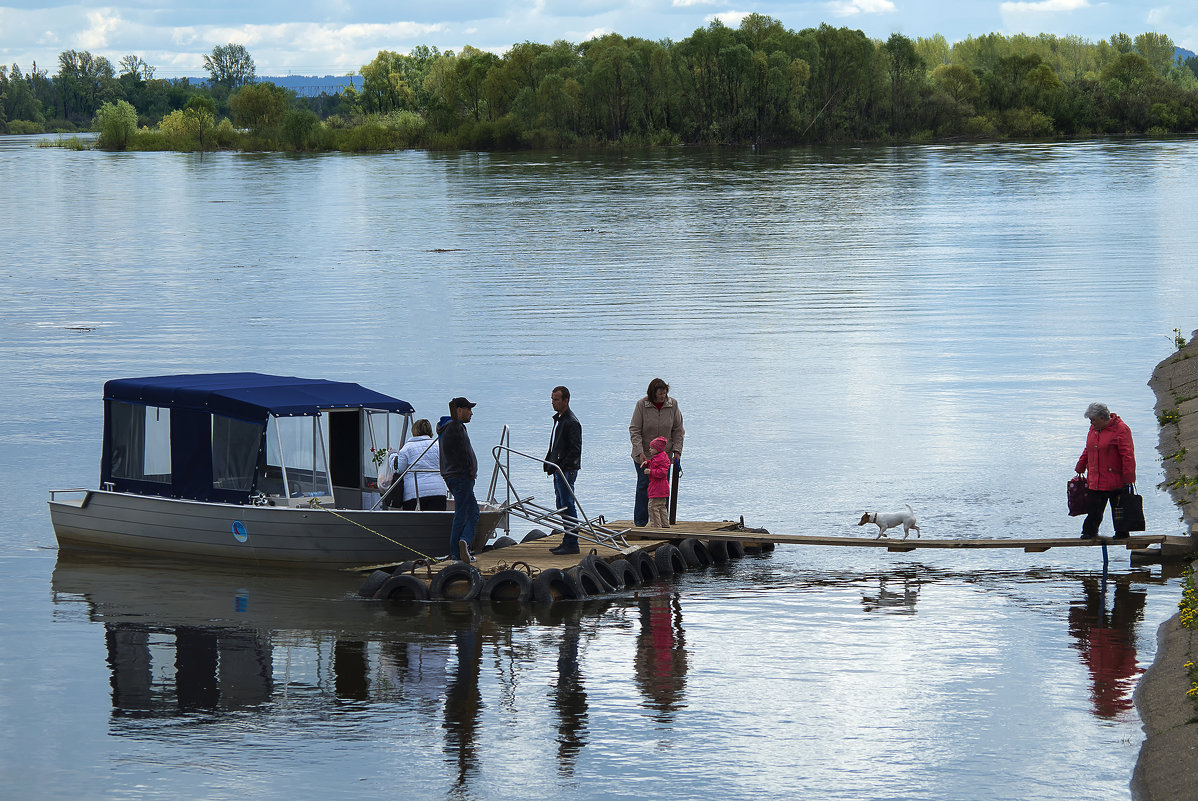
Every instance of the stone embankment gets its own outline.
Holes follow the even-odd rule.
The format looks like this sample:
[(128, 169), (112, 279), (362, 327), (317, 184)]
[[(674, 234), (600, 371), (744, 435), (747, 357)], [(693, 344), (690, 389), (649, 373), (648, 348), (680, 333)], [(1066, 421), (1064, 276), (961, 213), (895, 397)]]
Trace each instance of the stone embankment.
[[(1182, 626), (1176, 614), (1158, 628), (1158, 647), (1154, 663), (1140, 681), (1134, 697), (1146, 735), (1132, 779), (1132, 795), (1138, 801), (1194, 801), (1198, 786), (1198, 723), (1194, 723), (1195, 709), (1186, 694), (1191, 685), (1185, 663), (1195, 658), (1195, 632)], [(1160, 487), (1168, 491), (1180, 511), (1184, 531), (1198, 538), (1198, 341), (1198, 331), (1194, 332), (1188, 344), (1158, 364), (1149, 383), (1157, 397), (1155, 412), (1161, 424), (1158, 448), (1166, 476)]]

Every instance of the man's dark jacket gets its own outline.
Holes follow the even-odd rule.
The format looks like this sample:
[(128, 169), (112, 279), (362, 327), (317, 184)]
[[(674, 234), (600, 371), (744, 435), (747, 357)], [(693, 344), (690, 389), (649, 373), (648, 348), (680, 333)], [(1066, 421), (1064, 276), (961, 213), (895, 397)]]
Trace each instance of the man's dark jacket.
[[(582, 449), (582, 427), (574, 413), (568, 408), (553, 415), (554, 425), (549, 449), (544, 460), (556, 465), (564, 472), (580, 470)], [(551, 469), (547, 464), (544, 471), (551, 473)]]
[(439, 442), (439, 462), (440, 472), (443, 478), (463, 477), (473, 480), (477, 478), (478, 467), (476, 456), (469, 439), (465, 424), (457, 420), (450, 420), (441, 431)]

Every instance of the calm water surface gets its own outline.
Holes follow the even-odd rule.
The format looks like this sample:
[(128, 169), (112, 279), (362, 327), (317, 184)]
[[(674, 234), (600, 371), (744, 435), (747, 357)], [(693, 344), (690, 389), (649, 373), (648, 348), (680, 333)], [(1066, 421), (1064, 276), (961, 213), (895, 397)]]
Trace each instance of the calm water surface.
[[(470, 431), (482, 456), (508, 423), (517, 448), (544, 448), (554, 384), (570, 385), (586, 437), (579, 492), (589, 511), (623, 518), (631, 511), (627, 419), (650, 377), (667, 378), (687, 417), (681, 517), (735, 519), (780, 532), (871, 536), (853, 525), (863, 512), (913, 505), (927, 538), (1073, 536), (1081, 525), (1064, 514), (1064, 484), (1085, 440), (1084, 406), (1101, 399), (1126, 419), (1137, 437), (1141, 487), (1153, 532), (1179, 533), (1178, 514), (1161, 492), (1150, 371), (1194, 321), (1198, 140), (578, 156), (402, 153), (366, 156), (112, 154), (32, 147), (33, 138), (0, 137), (0, 388), (10, 407), (0, 419), (0, 472), (10, 496), (0, 527), (0, 793), (11, 798), (334, 798), (391, 794), (454, 799), (523, 798), (1124, 799), (1142, 735), (1130, 694), (1155, 651), (1155, 628), (1176, 609), (1176, 577), (1158, 567), (1133, 569), (1117, 549), (1104, 582), (1098, 550), (904, 553), (790, 547), (638, 593), (533, 615), (431, 606), (403, 616), (353, 598), (353, 578), (58, 559), (45, 505), (48, 487), (95, 485), (98, 469), (102, 382), (110, 377), (245, 370), (353, 380), (403, 398), (434, 420), (454, 394), (479, 402)], [(552, 490), (541, 475), (520, 478), (540, 497)]]

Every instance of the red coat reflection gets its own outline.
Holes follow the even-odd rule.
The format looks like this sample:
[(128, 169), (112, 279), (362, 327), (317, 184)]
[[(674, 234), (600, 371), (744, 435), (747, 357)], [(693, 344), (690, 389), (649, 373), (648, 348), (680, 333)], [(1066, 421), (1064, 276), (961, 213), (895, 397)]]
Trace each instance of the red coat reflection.
[(1132, 591), (1129, 576), (1112, 578), (1107, 584), (1114, 583), (1112, 610), (1108, 612), (1105, 604), (1107, 588), (1097, 578), (1083, 581), (1084, 599), (1071, 605), (1069, 612), (1069, 631), (1078, 640), (1075, 644), (1090, 672), (1092, 685), (1091, 698), (1096, 716), (1105, 719), (1113, 719), (1133, 708), (1132, 692), (1138, 675), (1135, 644), (1135, 624), (1142, 619), (1147, 593)]

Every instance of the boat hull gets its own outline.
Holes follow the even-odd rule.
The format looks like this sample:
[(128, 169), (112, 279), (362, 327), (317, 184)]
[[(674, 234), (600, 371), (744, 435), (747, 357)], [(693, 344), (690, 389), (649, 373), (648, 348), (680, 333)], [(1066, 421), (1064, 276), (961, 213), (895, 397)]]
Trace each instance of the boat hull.
[[(302, 565), (318, 568), (346, 568), (430, 557), (443, 557), (448, 549), (453, 512), (337, 510), (310, 507), (256, 506), (193, 501), (88, 489), (81, 498), (53, 499), (49, 502), (52, 525), (61, 550), (108, 551), (268, 565)], [(500, 519), (500, 511), (482, 511), (472, 546), (477, 551), (487, 542)]]

